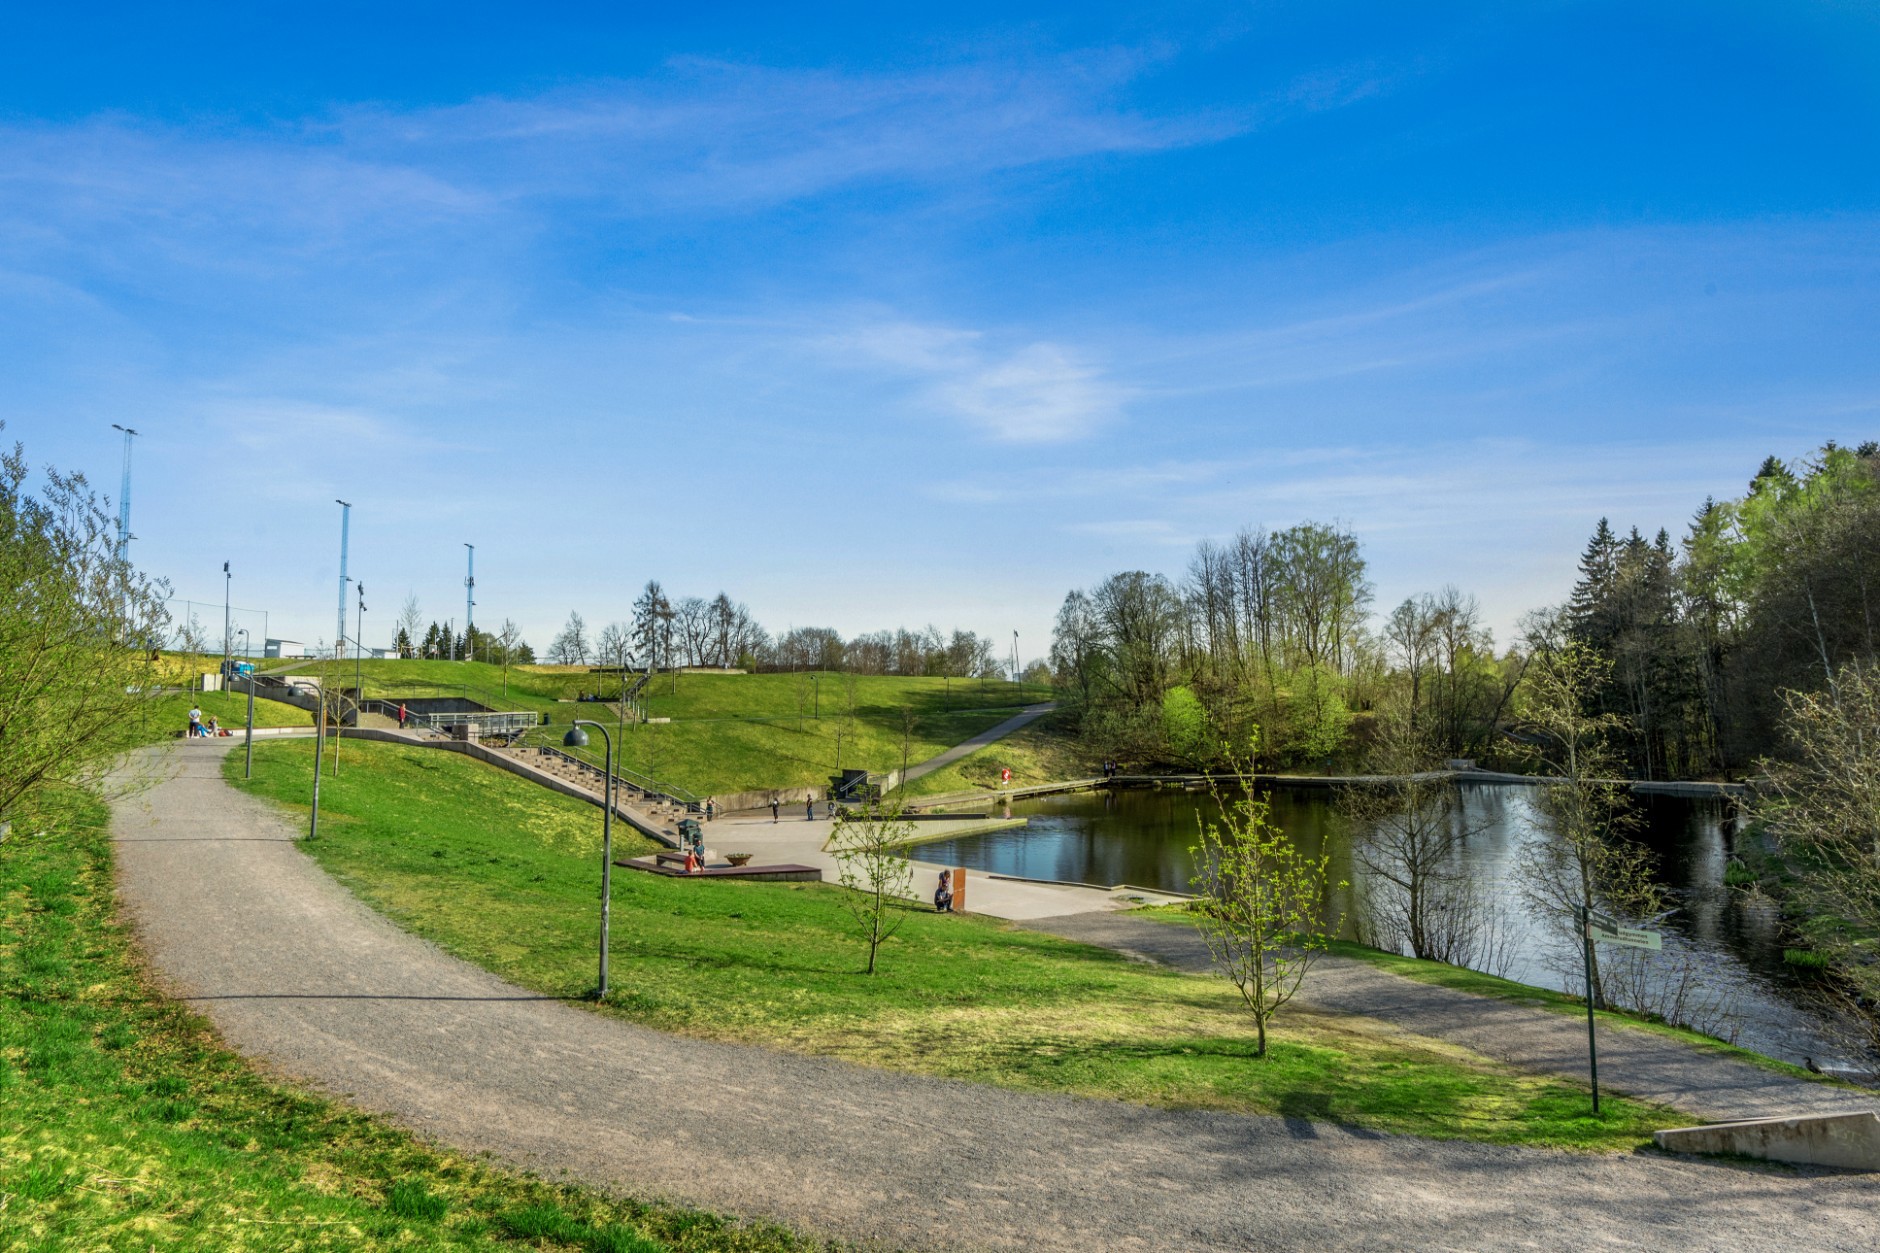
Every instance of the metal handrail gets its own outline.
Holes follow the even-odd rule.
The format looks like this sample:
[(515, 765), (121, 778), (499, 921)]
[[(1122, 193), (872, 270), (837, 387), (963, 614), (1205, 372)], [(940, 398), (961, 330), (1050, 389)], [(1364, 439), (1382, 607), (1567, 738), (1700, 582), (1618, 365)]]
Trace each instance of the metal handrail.
[[(614, 775), (617, 784), (623, 784), (652, 801), (669, 800), (693, 810), (702, 808), (702, 799), (688, 790), (660, 782), (642, 773), (617, 766)], [(535, 749), (538, 753), (558, 759), (594, 776), (604, 783), (606, 776), (603, 769), (583, 759), (546, 745), (540, 745)]]

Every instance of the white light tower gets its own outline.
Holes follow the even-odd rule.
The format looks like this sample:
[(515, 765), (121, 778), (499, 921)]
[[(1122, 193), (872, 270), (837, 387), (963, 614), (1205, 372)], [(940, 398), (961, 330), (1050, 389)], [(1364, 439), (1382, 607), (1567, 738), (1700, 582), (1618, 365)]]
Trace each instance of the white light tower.
[(118, 519), (118, 533), (116, 557), (120, 564), (127, 559), (129, 537), (129, 517), (131, 490), (132, 441), (140, 432), (117, 424), (112, 424), (113, 429), (124, 433), (124, 449)]
[(474, 621), (473, 617), (475, 580), (474, 575), (474, 556), (475, 546), (466, 542), (464, 545), (468, 551), (468, 560), (467, 573), (465, 581), (466, 593), (466, 660), (474, 660)]
[(338, 604), (336, 638), (339, 655), (343, 656), (346, 638), (345, 621), (345, 595), (349, 581), (347, 570), (349, 538), (350, 503), (336, 498), (335, 503), (342, 505), (342, 529), (338, 593)]

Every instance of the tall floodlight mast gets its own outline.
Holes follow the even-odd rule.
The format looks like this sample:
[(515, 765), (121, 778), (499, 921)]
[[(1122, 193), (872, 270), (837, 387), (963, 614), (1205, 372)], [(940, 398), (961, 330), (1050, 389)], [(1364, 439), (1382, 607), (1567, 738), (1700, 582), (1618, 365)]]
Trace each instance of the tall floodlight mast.
[(342, 529), (338, 593), (338, 605), (336, 637), (341, 657), (344, 650), (346, 637), (345, 622), (345, 595), (349, 581), (347, 570), (349, 538), (350, 503), (336, 498), (335, 503), (342, 505)]
[(131, 490), (132, 440), (139, 434), (136, 430), (112, 423), (112, 428), (124, 434), (124, 448), (118, 518), (118, 532), (116, 558), (122, 564), (127, 558), (130, 535), (129, 525)]
[(475, 580), (474, 575), (474, 556), (475, 546), (466, 542), (464, 546), (468, 549), (468, 564), (465, 582), (466, 592), (466, 660), (474, 660), (474, 621), (473, 617)]

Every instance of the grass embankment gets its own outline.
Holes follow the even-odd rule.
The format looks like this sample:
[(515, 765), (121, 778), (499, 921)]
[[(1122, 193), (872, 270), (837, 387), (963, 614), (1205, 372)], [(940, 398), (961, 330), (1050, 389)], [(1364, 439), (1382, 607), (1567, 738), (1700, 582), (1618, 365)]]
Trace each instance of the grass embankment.
[[(1595, 1121), (1583, 1090), (1566, 1082), (1523, 1074), (1468, 1051), (1363, 1019), (1295, 1012), (1283, 1019), (1269, 1059), (1254, 1059), (1252, 1031), (1230, 988), (1217, 979), (1146, 967), (1109, 952), (979, 919), (908, 910), (875, 978), (860, 974), (864, 954), (834, 886), (673, 880), (626, 872), (615, 876), (611, 1001), (604, 1011), (658, 1027), (715, 1039), (770, 1044), (886, 1067), (1031, 1089), (1292, 1116), (1431, 1136), (1602, 1149), (1635, 1148), (1665, 1112), (1617, 1100)], [(344, 883), (404, 926), (522, 985), (555, 995), (577, 996), (591, 986), (598, 823), (594, 809), (456, 755), (366, 743), (338, 779), (322, 781), (322, 839), (305, 847)], [(278, 741), (257, 748), (255, 790), (300, 809), (310, 788), (310, 746)]]
[[(890, 770), (902, 764), (904, 744), (910, 764), (926, 759), (1002, 721), (1024, 705), (1052, 698), (1048, 687), (976, 680), (787, 673), (750, 675), (688, 674), (659, 675), (639, 698), (647, 716), (671, 722), (628, 727), (614, 738), (623, 765), (700, 794), (825, 786), (838, 767)], [(596, 675), (584, 667), (510, 667), (506, 695), (501, 667), (482, 662), (364, 661), (360, 668), (368, 697), (464, 696), (497, 709), (537, 711), (563, 729), (578, 716), (613, 726), (617, 715), (612, 704), (571, 703), (580, 692), (609, 696), (619, 691), (619, 675)], [(352, 684), (352, 663), (333, 662), (332, 681)], [(603, 742), (597, 735), (584, 755), (600, 762)], [(547, 743), (559, 744), (559, 733), (539, 733)]]
[(217, 1043), (202, 1021), (150, 989), (114, 913), (106, 808), (94, 799), (73, 797), (50, 807), (44, 835), (10, 838), (0, 850), (0, 1163), (0, 1247), (11, 1250), (196, 1249), (364, 1249), (747, 1250), (758, 1253), (815, 1247), (775, 1229), (746, 1229), (713, 1216), (607, 1200), (593, 1193), (499, 1170), (423, 1144), (380, 1120), (265, 1080)]

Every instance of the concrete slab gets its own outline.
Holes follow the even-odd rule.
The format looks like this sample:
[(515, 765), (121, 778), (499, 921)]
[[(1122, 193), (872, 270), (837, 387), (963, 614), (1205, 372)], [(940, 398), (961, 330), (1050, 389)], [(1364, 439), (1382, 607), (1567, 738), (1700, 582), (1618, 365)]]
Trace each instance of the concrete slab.
[[(952, 869), (956, 877), (965, 876), (964, 911), (1012, 920), (1029, 920), (1078, 913), (1123, 910), (1164, 898), (1140, 889), (1026, 881), (915, 858), (911, 859), (914, 875), (912, 900), (930, 901), (941, 869)], [(712, 844), (726, 852), (751, 852), (758, 861), (800, 863), (822, 868), (826, 882), (839, 882), (840, 866), (825, 847), (833, 827), (826, 819), (808, 820), (786, 814), (773, 823), (767, 815), (735, 815), (709, 823), (706, 829)], [(944, 839), (987, 829), (986, 819), (967, 819), (956, 823), (923, 821), (919, 834), (923, 841)]]
[(1654, 1142), (1662, 1149), (1677, 1153), (1746, 1156), (1770, 1160), (1864, 1171), (1880, 1171), (1880, 1112), (1806, 1115), (1747, 1120), (1654, 1132)]

